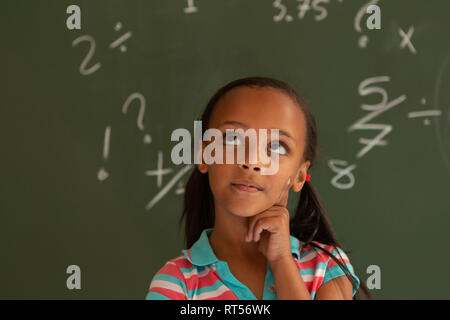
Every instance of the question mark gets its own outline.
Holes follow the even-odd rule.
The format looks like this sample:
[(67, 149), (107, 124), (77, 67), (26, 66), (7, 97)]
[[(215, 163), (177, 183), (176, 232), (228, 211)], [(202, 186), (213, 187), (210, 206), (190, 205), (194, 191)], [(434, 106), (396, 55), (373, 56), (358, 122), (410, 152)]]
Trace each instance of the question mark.
[[(140, 103), (140, 108), (137, 120), (137, 127), (142, 131), (144, 130), (143, 119), (145, 111), (146, 103), (145, 98), (142, 94), (135, 92), (130, 95), (126, 100), (122, 108), (122, 112), (126, 115), (129, 105), (134, 101), (132, 100), (138, 99)], [(148, 144), (151, 143), (151, 136), (147, 133), (144, 137), (144, 143)]]
[[(361, 20), (363, 16), (366, 12), (367, 8), (372, 5), (376, 5), (379, 1), (380, 0), (371, 0), (360, 8), (355, 17), (354, 26), (355, 30), (359, 33), (361, 32), (361, 28), (360, 26)], [(358, 46), (361, 48), (366, 48), (367, 46), (368, 40), (369, 40), (367, 35), (363, 35), (359, 38), (358, 42)]]

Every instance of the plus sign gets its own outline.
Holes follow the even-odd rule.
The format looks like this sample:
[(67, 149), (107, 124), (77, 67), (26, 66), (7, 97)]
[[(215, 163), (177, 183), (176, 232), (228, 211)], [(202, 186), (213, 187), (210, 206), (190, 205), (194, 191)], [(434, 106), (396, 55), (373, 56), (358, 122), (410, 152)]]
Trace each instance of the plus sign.
[(157, 184), (158, 188), (160, 188), (162, 184), (162, 179), (163, 175), (171, 173), (174, 170), (170, 168), (165, 169), (164, 170), (162, 166), (163, 160), (163, 155), (161, 151), (158, 152), (158, 156), (157, 169), (155, 170), (149, 170), (145, 172), (146, 175), (151, 176), (157, 176)]

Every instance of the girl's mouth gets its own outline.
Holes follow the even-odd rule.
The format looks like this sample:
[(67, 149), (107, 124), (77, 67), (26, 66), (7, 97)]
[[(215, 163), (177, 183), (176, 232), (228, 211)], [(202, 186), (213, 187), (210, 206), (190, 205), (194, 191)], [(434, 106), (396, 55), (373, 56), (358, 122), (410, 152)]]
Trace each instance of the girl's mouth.
[(255, 192), (262, 191), (263, 189), (261, 186), (251, 181), (247, 180), (237, 180), (239, 181), (235, 181), (231, 182), (232, 187), (241, 191), (250, 192)]

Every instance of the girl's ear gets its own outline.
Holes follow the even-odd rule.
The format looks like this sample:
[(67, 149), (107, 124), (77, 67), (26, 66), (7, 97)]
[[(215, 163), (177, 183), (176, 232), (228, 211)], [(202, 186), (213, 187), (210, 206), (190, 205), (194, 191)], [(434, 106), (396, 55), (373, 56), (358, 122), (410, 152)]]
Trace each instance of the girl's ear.
[(293, 184), (292, 187), (292, 188), (294, 192), (298, 192), (302, 189), (305, 182), (308, 169), (310, 165), (310, 161), (306, 161), (298, 170)]
[(197, 158), (201, 160), (198, 162), (202, 162), (198, 164), (197, 165), (198, 170), (202, 173), (207, 173), (208, 169), (208, 165), (203, 162), (203, 156), (202, 152), (205, 148), (205, 144), (204, 141), (201, 141), (201, 146), (202, 146), (201, 150), (199, 147)]

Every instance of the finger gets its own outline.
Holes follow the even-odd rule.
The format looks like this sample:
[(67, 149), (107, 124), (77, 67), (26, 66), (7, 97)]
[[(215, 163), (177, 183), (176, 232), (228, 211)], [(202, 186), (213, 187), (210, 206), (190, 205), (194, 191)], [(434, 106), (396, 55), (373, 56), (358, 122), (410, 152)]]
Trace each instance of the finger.
[(260, 219), (269, 217), (273, 217), (277, 215), (276, 212), (275, 212), (269, 208), (261, 213), (249, 218), (248, 231), (246, 237), (246, 241), (251, 241), (255, 238), (253, 236), (254, 234), (254, 229), (255, 225)]
[(254, 241), (257, 242), (259, 241), (261, 237), (261, 233), (265, 230), (269, 232), (273, 232), (276, 228), (275, 223), (275, 219), (274, 219), (270, 217), (268, 218), (260, 219), (256, 225), (255, 226), (254, 237)]
[(279, 198), (275, 205), (286, 207), (288, 200), (289, 190), (291, 185), (290, 184), (290, 177), (287, 182), (284, 186), (281, 193)]
[(261, 235), (264, 230), (266, 230), (271, 233), (281, 229), (283, 225), (283, 219), (290, 216), (288, 212), (286, 216), (287, 209), (281, 210), (277, 210), (273, 210), (272, 213), (274, 214), (259, 218), (254, 225), (252, 235), (253, 241), (257, 242), (261, 239)]

